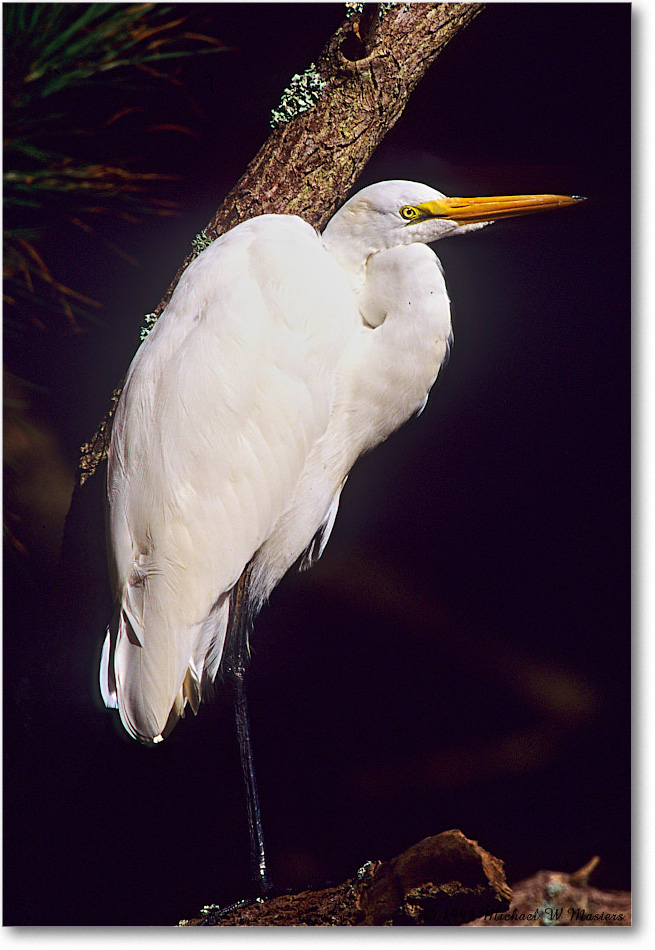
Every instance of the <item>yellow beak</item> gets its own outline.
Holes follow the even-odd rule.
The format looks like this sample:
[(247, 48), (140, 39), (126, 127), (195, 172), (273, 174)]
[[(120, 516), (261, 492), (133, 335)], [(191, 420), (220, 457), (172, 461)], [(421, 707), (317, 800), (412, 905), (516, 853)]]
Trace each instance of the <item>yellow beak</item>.
[(422, 213), (422, 217), (416, 220), (424, 220), (428, 218), (442, 218), (468, 224), (477, 222), (490, 221), (568, 206), (586, 200), (582, 197), (557, 195), (521, 195), (511, 196), (468, 198), (446, 198), (421, 204), (416, 207)]

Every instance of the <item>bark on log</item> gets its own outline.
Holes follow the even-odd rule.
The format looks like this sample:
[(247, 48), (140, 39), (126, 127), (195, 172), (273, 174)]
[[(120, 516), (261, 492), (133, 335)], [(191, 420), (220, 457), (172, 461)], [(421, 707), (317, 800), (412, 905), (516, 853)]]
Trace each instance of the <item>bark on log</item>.
[(180, 922), (179, 926), (392, 926), (459, 925), (483, 915), (506, 911), (512, 893), (505, 879), (502, 862), (457, 830), (451, 830), (423, 840), (389, 862), (367, 862), (354, 877), (338, 886), (277, 897), (223, 910), (212, 906), (204, 909), (200, 918)]
[(631, 926), (631, 893), (619, 891), (601, 891), (588, 885), (589, 876), (601, 860), (596, 856), (572, 875), (562, 872), (543, 871), (516, 885), (508, 911), (503, 911), (469, 922), (467, 926)]
[(468, 839), (457, 829), (423, 840), (389, 862), (367, 862), (354, 877), (336, 886), (237, 905), (223, 909), (215, 905), (205, 907), (198, 918), (180, 921), (178, 926), (522, 926), (631, 926), (631, 893), (618, 891), (604, 892), (589, 886), (588, 878), (599, 862), (598, 856), (574, 873), (542, 871), (510, 889), (505, 879), (502, 862)]

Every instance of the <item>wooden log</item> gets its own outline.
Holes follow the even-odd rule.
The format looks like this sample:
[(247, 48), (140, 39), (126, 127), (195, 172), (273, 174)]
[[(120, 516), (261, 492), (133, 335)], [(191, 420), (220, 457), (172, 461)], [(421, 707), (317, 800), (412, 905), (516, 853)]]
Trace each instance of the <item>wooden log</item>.
[(390, 861), (369, 861), (351, 878), (339, 885), (295, 894), (288, 894), (222, 909), (214, 905), (205, 908), (199, 918), (180, 922), (180, 926), (457, 926), (480, 917), (508, 910), (511, 891), (505, 879), (503, 863), (457, 830), (451, 830), (424, 839)]
[(588, 885), (589, 876), (601, 860), (596, 856), (572, 875), (564, 872), (541, 871), (515, 886), (509, 909), (485, 916), (465, 925), (474, 926), (630, 926), (632, 922), (631, 913), (631, 893), (622, 891), (601, 891)]

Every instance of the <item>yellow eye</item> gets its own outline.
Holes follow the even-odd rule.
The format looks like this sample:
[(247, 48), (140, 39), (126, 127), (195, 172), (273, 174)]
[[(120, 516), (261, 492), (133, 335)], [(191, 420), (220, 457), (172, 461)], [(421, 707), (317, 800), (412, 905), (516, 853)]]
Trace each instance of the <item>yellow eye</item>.
[(409, 221), (414, 219), (419, 216), (419, 211), (415, 207), (409, 206), (403, 206), (399, 212), (402, 218)]

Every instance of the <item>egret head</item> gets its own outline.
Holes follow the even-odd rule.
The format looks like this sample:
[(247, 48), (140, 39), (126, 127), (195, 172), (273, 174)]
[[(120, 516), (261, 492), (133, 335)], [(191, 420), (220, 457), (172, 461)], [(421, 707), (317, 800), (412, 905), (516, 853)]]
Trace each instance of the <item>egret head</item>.
[(568, 205), (584, 199), (558, 195), (526, 195), (476, 198), (450, 198), (424, 184), (400, 180), (377, 183), (364, 188), (347, 201), (329, 222), (324, 232), (324, 239), (333, 253), (347, 254), (352, 262), (358, 257), (363, 263), (372, 252), (395, 246), (413, 243), (430, 243), (443, 237), (475, 230), (501, 218), (516, 216)]

